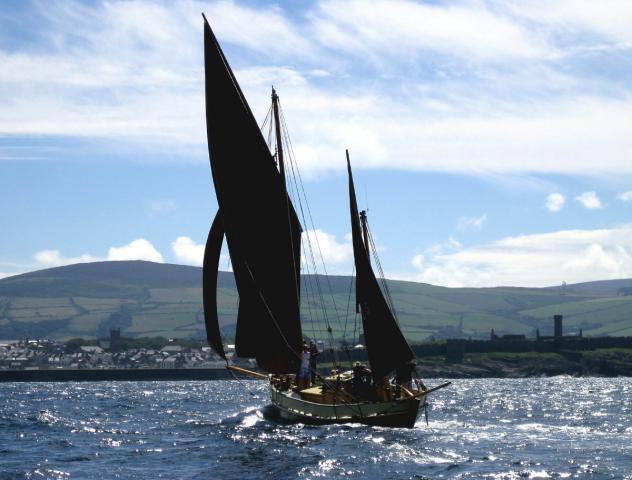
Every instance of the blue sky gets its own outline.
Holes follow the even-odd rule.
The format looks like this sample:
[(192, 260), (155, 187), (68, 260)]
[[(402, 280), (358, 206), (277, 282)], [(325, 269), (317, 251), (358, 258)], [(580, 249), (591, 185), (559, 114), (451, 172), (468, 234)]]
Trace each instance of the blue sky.
[(632, 3), (625, 1), (448, 1), (322, 1), (308, 2), (4, 1), (0, 10), (0, 277), (79, 261), (135, 259), (200, 265), (204, 240), (216, 206), (208, 164), (203, 108), (202, 10), (207, 15), (260, 122), (268, 110), (271, 84), (278, 89), (316, 226), (309, 234), (318, 238), (329, 273), (351, 274), (344, 149), (350, 148), (360, 206), (369, 208), (369, 218), (385, 272), (390, 277), (451, 286), (539, 286), (632, 276)]

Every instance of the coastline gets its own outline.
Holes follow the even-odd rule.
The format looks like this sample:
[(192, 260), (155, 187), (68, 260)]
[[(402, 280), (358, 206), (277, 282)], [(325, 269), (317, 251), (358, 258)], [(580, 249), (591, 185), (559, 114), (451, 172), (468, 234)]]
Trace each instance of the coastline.
[[(193, 369), (175, 368), (171, 369), (162, 368), (160, 369), (52, 369), (30, 370), (0, 370), (0, 383), (5, 382), (64, 382), (71, 381), (75, 382), (94, 381), (178, 381), (227, 380), (234, 379), (236, 375), (225, 368), (197, 368)], [(244, 377), (237, 375), (239, 379)]]
[[(450, 363), (445, 361), (443, 357), (435, 357), (418, 359), (418, 371), (421, 379), (450, 378), (458, 379), (477, 378), (532, 378), (565, 375), (577, 377), (632, 377), (632, 357), (624, 353), (614, 351), (607, 355), (583, 355), (575, 353), (537, 354), (537, 355), (500, 353), (466, 355), (462, 363)], [(163, 369), (80, 369), (0, 370), (0, 382), (73, 382), (96, 381), (184, 381), (229, 380), (237, 378), (252, 378), (233, 373), (224, 368), (197, 368), (191, 369), (179, 368)]]
[(462, 362), (452, 363), (445, 361), (443, 357), (423, 358), (417, 360), (418, 372), (422, 378), (522, 378), (545, 377), (564, 375), (580, 377), (614, 377), (623, 376), (632, 377), (632, 352), (627, 349), (609, 349), (598, 351), (562, 351), (554, 353), (509, 353), (499, 352), (484, 354), (469, 354), (465, 355)]

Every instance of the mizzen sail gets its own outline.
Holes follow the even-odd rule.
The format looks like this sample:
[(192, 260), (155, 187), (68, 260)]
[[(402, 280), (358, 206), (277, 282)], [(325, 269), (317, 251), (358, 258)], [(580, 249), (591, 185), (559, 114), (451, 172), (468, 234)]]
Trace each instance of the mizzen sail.
[(385, 299), (371, 266), (368, 250), (363, 241), (353, 180), (349, 157), (347, 151), (347, 158), (352, 236), (356, 273), (356, 302), (360, 307), (367, 351), (374, 379), (379, 382), (384, 377), (401, 365), (405, 364), (414, 358), (414, 354), (404, 337)]

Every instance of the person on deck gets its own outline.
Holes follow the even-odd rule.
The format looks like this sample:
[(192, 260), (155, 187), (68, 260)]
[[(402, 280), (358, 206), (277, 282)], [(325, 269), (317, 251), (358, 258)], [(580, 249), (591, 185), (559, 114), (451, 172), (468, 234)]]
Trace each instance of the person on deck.
[(366, 366), (359, 362), (355, 362), (353, 366), (353, 387), (355, 395), (361, 398), (367, 398), (371, 390), (371, 372)]
[(413, 361), (407, 362), (397, 367), (395, 376), (396, 390), (395, 392), (396, 398), (400, 398), (402, 387), (410, 392), (412, 380), (413, 371), (414, 373), (416, 365)]
[(388, 377), (383, 377), (380, 383), (376, 385), (376, 393), (378, 401), (385, 402), (391, 400), (391, 385)]
[(317, 369), (317, 357), (320, 353), (314, 341), (312, 340), (309, 345), (310, 361), (309, 365), (310, 369), (311, 377), (311, 383), (314, 384), (316, 379)]
[(308, 344), (304, 343), (302, 348), (301, 355), (301, 362), (299, 371), (297, 381), (299, 388), (305, 388), (309, 387), (310, 375), (310, 354)]

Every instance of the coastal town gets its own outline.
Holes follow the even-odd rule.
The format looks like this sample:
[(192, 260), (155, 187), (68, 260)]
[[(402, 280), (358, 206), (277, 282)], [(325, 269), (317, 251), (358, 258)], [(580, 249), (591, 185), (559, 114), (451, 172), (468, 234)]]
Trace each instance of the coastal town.
[[(121, 336), (121, 328), (111, 328), (108, 338), (94, 339), (77, 338), (66, 340), (36, 339), (0, 340), (0, 381), (38, 380), (43, 381), (70, 380), (104, 380), (217, 379), (234, 377), (225, 368), (225, 362), (201, 339), (170, 339), (159, 337), (128, 338)], [(506, 334), (499, 336), (492, 329), (487, 339), (456, 338), (433, 341), (410, 345), (416, 355), (418, 372), (429, 378), (526, 377), (560, 375), (589, 375), (612, 376), (632, 374), (632, 337), (585, 337), (581, 331), (564, 334), (562, 315), (555, 315), (550, 329), (545, 330), (553, 335), (542, 335), (537, 329), (535, 337), (527, 338), (523, 335)], [(346, 362), (367, 361), (366, 349), (362, 343), (350, 345), (344, 342), (337, 342), (334, 352), (321, 341), (316, 341), (320, 369), (326, 371), (337, 359)], [(230, 364), (253, 369), (257, 368), (254, 360), (236, 357), (233, 343), (226, 343), (224, 352)]]
[[(96, 342), (86, 342), (79, 339), (65, 342), (45, 339), (0, 340), (0, 370), (39, 370), (62, 369), (128, 369), (159, 368), (163, 369), (184, 368), (222, 368), (224, 363), (211, 349), (200, 342), (180, 342), (176, 340), (166, 340), (160, 348), (139, 347), (125, 348), (124, 344), (118, 345), (121, 340), (119, 330), (112, 330), (109, 340), (100, 340)], [(230, 350), (227, 355), (233, 355)]]

